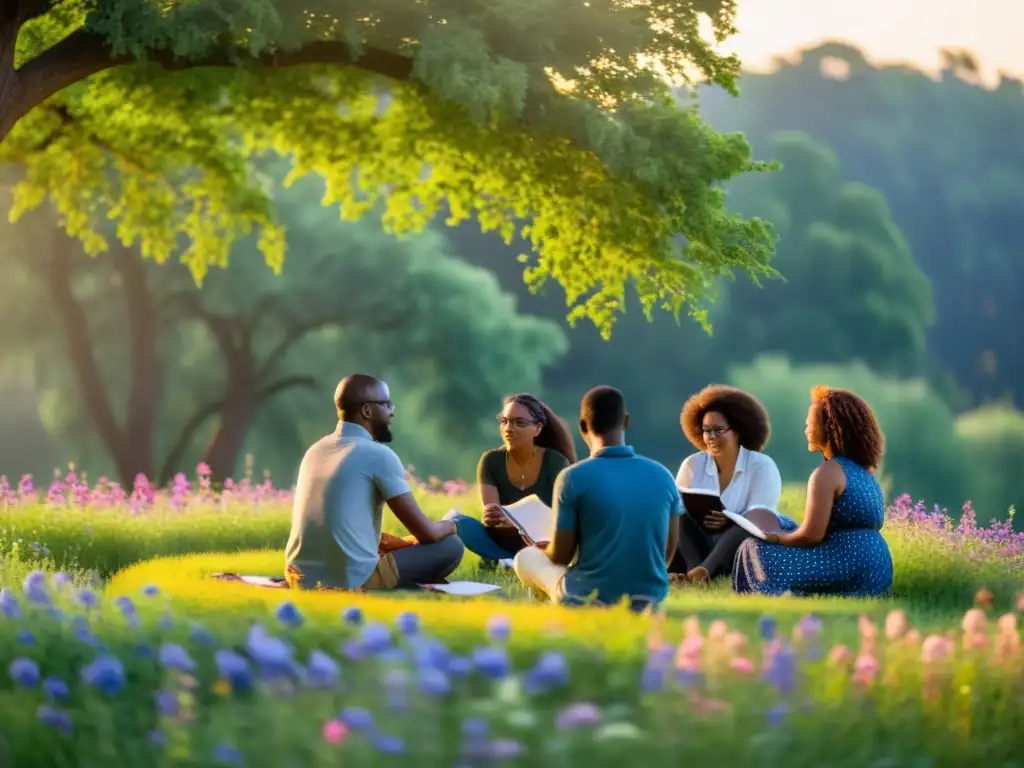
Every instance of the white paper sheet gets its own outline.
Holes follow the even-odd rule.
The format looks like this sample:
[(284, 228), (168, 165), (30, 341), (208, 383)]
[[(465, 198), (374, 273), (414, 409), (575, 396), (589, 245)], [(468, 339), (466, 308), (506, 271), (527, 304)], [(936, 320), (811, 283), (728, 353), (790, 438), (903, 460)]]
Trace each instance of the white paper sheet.
[(766, 540), (766, 533), (755, 524), (748, 519), (741, 515), (725, 510), (723, 515), (750, 534), (762, 540)]
[(500, 585), (467, 581), (454, 581), (446, 584), (420, 584), (419, 586), (424, 589), (459, 596), (477, 596), (501, 590)]
[(531, 542), (541, 542), (550, 540), (554, 525), (554, 511), (542, 502), (536, 495), (532, 494), (511, 505), (503, 506), (503, 510)]

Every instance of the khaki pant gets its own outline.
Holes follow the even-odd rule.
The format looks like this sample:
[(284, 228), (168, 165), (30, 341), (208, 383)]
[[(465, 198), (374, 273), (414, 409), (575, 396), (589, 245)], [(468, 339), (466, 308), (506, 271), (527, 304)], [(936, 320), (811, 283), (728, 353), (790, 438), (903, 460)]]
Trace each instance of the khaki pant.
[(540, 597), (557, 603), (561, 601), (565, 594), (564, 589), (564, 578), (567, 568), (553, 563), (544, 551), (534, 546), (528, 546), (517, 553), (513, 561), (513, 568), (517, 576), (522, 583)]

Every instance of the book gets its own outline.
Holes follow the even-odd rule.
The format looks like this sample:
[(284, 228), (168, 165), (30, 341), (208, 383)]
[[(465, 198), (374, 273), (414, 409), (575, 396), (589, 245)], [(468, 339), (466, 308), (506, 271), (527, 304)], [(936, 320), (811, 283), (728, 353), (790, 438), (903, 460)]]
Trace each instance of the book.
[(766, 534), (761, 528), (742, 515), (733, 512), (726, 509), (718, 493), (712, 490), (691, 488), (679, 489), (687, 513), (699, 524), (703, 526), (705, 517), (712, 512), (718, 512), (725, 516), (729, 521), (743, 529), (749, 534), (762, 540), (766, 540)]
[(420, 584), (420, 588), (430, 591), (460, 596), (477, 596), (494, 592), (501, 589), (500, 585), (467, 581), (454, 581), (444, 584)]
[(526, 542), (532, 545), (540, 544), (549, 540), (554, 527), (554, 511), (541, 501), (534, 493), (513, 504), (501, 507), (504, 513), (520, 532)]

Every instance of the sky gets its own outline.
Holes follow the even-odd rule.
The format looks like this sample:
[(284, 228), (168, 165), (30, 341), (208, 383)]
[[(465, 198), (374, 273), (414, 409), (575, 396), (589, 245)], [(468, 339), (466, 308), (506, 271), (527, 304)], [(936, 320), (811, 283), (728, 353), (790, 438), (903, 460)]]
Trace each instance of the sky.
[(836, 0), (740, 0), (736, 25), (741, 31), (722, 46), (723, 52), (737, 52), (746, 69), (763, 70), (771, 68), (773, 58), (828, 39), (838, 39), (855, 44), (875, 64), (910, 63), (931, 72), (938, 68), (941, 48), (964, 48), (975, 54), (986, 82), (996, 82), (1000, 70), (1018, 77), (1024, 76), (1024, 3), (1020, 0)]

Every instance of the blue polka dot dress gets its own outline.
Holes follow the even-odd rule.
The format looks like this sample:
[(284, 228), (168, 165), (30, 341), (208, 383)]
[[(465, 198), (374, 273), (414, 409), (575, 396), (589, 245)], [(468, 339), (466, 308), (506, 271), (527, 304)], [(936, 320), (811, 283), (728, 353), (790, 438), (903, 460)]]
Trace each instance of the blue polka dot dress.
[[(835, 461), (843, 468), (847, 482), (847, 488), (834, 502), (826, 536), (822, 542), (812, 547), (795, 547), (768, 543), (752, 537), (744, 541), (737, 553), (733, 575), (733, 587), (737, 593), (816, 595), (875, 596), (889, 591), (893, 578), (893, 564), (888, 546), (880, 532), (883, 525), (885, 508), (883, 493), (875, 477), (862, 466), (846, 458), (836, 457)], [(782, 530), (789, 532), (799, 527), (792, 519), (781, 516)]]

